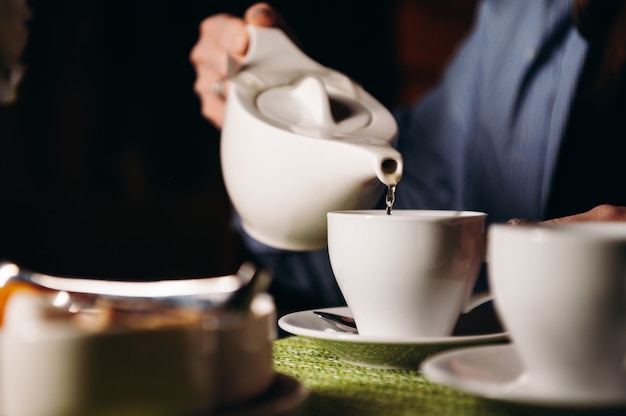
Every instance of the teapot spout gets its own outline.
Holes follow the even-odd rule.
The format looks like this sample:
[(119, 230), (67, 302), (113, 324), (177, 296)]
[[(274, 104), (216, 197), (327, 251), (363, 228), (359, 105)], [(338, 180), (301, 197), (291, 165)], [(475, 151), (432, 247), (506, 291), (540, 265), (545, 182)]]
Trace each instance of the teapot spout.
[(385, 143), (376, 144), (370, 143), (360, 145), (364, 147), (364, 150), (370, 152), (374, 162), (374, 172), (379, 181), (388, 186), (396, 186), (402, 177), (403, 169), (403, 159), (401, 154), (392, 146), (385, 142)]
[(395, 186), (400, 180), (402, 176), (403, 164), (402, 159), (399, 153), (398, 153), (397, 157), (386, 157), (381, 160), (376, 171), (376, 174), (379, 180), (384, 184), (388, 186)]

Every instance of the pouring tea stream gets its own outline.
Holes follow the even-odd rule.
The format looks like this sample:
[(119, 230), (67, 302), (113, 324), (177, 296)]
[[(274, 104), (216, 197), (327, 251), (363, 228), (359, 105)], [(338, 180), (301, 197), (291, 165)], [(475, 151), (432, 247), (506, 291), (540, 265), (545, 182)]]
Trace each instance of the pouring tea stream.
[(250, 46), (246, 57), (236, 73), (230, 74), (230, 87), (221, 139), (221, 159), (224, 181), (230, 198), (240, 217), (244, 230), (256, 240), (273, 247), (292, 250), (312, 250), (327, 246), (326, 213), (330, 211), (372, 208), (388, 188), (387, 206), (390, 213), (395, 189), (402, 175), (403, 167), (402, 155), (390, 144), (397, 134), (397, 125), (391, 113), (359, 85), (345, 75), (317, 63), (300, 51), (280, 29), (249, 26)]

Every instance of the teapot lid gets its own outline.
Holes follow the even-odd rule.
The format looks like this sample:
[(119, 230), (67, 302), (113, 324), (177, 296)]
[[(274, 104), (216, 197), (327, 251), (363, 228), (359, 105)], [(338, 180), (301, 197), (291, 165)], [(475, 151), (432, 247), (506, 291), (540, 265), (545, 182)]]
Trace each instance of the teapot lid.
[(247, 55), (235, 74), (231, 74), (231, 82), (238, 97), (245, 109), (271, 125), (301, 135), (313, 137), (347, 139), (371, 142), (389, 142), (397, 133), (397, 126), (391, 114), (376, 100), (351, 79), (338, 71), (328, 68), (314, 61), (306, 55), (280, 29), (249, 26), (250, 44)]
[(314, 76), (305, 76), (291, 85), (278, 86), (265, 90), (257, 96), (256, 105), (260, 112), (268, 118), (282, 125), (289, 126), (301, 132), (312, 131), (320, 131), (340, 133), (347, 133), (363, 127), (370, 123), (372, 116), (370, 111), (356, 99), (347, 95), (329, 92), (322, 79)]

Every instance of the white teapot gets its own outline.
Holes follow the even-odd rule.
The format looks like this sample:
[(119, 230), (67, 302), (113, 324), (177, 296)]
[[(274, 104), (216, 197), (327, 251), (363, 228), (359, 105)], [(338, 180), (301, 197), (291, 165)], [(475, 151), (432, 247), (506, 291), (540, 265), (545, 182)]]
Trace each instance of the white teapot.
[(247, 233), (258, 241), (273, 247), (292, 250), (311, 250), (326, 247), (326, 213), (330, 211), (371, 208), (382, 195), (386, 185), (395, 186), (401, 178), (403, 165), (401, 154), (389, 144), (397, 133), (397, 125), (391, 113), (360, 86), (344, 75), (321, 65), (304, 54), (280, 29), (249, 26), (250, 42), (248, 53), (236, 73), (230, 74), (230, 88), (221, 136), (221, 163), (226, 189)]

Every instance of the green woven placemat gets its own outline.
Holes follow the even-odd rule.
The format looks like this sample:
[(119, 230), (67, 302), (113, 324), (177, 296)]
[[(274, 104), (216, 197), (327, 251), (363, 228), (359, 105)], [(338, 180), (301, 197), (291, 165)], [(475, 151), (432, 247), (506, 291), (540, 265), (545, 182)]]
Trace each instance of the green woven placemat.
[[(470, 396), (449, 388), (429, 382), (426, 378), (417, 371), (384, 370), (360, 367), (341, 361), (311, 340), (303, 337), (289, 337), (275, 341), (274, 347), (275, 367), (277, 371), (294, 377), (302, 382), (311, 391), (310, 395), (303, 404), (288, 414), (329, 416), (374, 415), (388, 416), (405, 415), (455, 415), (466, 416), (541, 415), (597, 415), (599, 411), (555, 409), (548, 409), (505, 404)], [(619, 413), (602, 411), (602, 413), (623, 414)]]
[(349, 415), (390, 415), (439, 414), (464, 415), (485, 414), (477, 413), (478, 407), (475, 399), (429, 382), (418, 371), (383, 370), (359, 367), (339, 360), (310, 340), (300, 337), (290, 337), (276, 341), (274, 350), (276, 370), (299, 379), (312, 393), (304, 406), (311, 414), (324, 415), (334, 414)]

